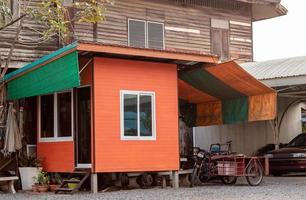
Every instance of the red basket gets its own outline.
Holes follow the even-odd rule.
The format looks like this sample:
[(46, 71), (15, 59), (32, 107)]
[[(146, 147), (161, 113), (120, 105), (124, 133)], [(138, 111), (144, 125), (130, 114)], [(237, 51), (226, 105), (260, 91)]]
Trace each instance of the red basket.
[(218, 161), (217, 164), (218, 171), (218, 175), (223, 176), (242, 176), (244, 173), (244, 162), (242, 161)]

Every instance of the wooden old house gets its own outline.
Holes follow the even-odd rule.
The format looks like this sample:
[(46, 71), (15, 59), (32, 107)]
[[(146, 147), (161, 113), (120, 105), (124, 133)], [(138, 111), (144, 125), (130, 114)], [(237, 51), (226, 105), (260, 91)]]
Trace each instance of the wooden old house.
[[(253, 60), (253, 44), (252, 23), (286, 14), (286, 9), (282, 7), (279, 0), (264, 0), (260, 1), (242, 0), (119, 0), (106, 7), (106, 21), (95, 24), (73, 23), (78, 42), (58, 49), (56, 42), (42, 45), (32, 48), (25, 48), (22, 43), (17, 45), (11, 68), (25, 66), (9, 74), (5, 78), (9, 100), (24, 99), (30, 117), (26, 120), (28, 128), (26, 132), (37, 146), (37, 155), (44, 158), (44, 169), (49, 172), (72, 172), (80, 168), (89, 169), (94, 184), (98, 173), (178, 171), (180, 167), (179, 154), (179, 113), (184, 112), (178, 108), (180, 100), (193, 104), (195, 125), (205, 125), (274, 119), (276, 110), (275, 105), (276, 95), (274, 91), (259, 82), (240, 67), (238, 63)], [(0, 33), (0, 55), (5, 56), (8, 51), (10, 38), (8, 29)], [(23, 37), (30, 33), (25, 30)]]

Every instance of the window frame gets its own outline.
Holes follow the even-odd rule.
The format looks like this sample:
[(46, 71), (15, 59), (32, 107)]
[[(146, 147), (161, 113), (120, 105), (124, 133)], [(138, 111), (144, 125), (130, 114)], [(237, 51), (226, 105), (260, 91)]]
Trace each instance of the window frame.
[(150, 48), (149, 45), (148, 33), (149, 27), (148, 29), (149, 23), (155, 24), (159, 24), (162, 25), (163, 29), (163, 45), (162, 50), (165, 50), (165, 24), (161, 22), (150, 21), (146, 21), (146, 48)]
[(142, 20), (138, 19), (128, 18), (128, 22), (127, 26), (128, 30), (128, 45), (130, 48), (130, 21), (144, 22), (145, 36), (145, 48), (147, 48), (147, 24), (146, 20)]
[[(46, 96), (44, 95), (42, 95), (38, 97), (38, 136), (39, 134), (38, 142), (58, 142), (73, 141), (74, 135), (74, 93), (72, 88), (71, 90), (67, 90), (59, 92), (53, 93), (52, 93), (54, 100), (53, 112), (54, 118), (53, 123), (53, 128), (54, 136), (52, 137), (44, 137), (46, 138), (41, 137), (41, 96)], [(70, 91), (71, 95), (71, 136), (59, 137), (58, 134), (58, 94), (65, 93)], [(46, 94), (46, 95), (50, 95), (51, 94)]]
[[(156, 139), (156, 109), (155, 92), (149, 91), (140, 91), (124, 90), (120, 90), (120, 136), (121, 140), (129, 140), (136, 141), (134, 140), (145, 141), (155, 141)], [(137, 95), (137, 136), (125, 136), (124, 133), (124, 95), (126, 94)], [(140, 136), (140, 109), (140, 95), (146, 95), (151, 96), (152, 100), (151, 106), (152, 112), (152, 136)]]
[[(222, 61), (226, 61), (230, 59), (231, 58), (230, 47), (230, 21), (226, 19), (223, 19), (211, 18), (210, 23), (210, 37), (211, 49), (211, 53), (214, 54), (218, 55), (220, 60)], [(221, 38), (220, 39), (218, 45), (220, 48), (220, 55), (219, 55), (215, 52), (214, 47), (213, 33), (217, 31), (218, 32), (219, 32)], [(223, 42), (225, 39), (227, 42), (227, 47), (225, 48), (225, 46)], [(224, 33), (225, 32), (227, 33), (227, 37), (225, 38), (223, 37)], [(227, 54), (223, 54), (224, 52), (224, 50), (226, 50)]]
[(145, 27), (145, 48), (149, 48), (150, 50), (149, 46), (148, 35), (148, 24), (150, 23), (155, 24), (159, 24), (163, 26), (163, 48), (160, 50), (165, 50), (165, 23), (161, 22), (152, 21), (148, 20), (144, 20), (132, 18), (128, 18), (127, 28), (128, 32), (128, 45), (130, 48), (130, 26), (129, 22), (132, 21), (144, 22), (145, 26), (144, 29)]

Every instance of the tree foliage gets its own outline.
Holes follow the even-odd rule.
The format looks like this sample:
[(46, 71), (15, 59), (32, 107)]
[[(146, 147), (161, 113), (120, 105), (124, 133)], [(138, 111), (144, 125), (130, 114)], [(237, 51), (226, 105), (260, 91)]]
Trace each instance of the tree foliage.
[[(24, 0), (23, 4), (29, 6), (24, 6), (21, 11), (24, 15), (35, 21), (38, 24), (43, 25), (43, 32), (41, 32), (43, 39), (47, 40), (55, 36), (57, 36), (64, 41), (66, 39), (71, 37), (74, 33), (72, 24), (75, 22), (96, 23), (104, 20), (105, 4), (111, 3), (111, 0), (81, 0), (74, 2), (69, 3), (69, 0), (42, 0), (37, 8), (31, 6), (31, 0)], [(14, 20), (9, 4), (10, 0), (0, 0), (0, 30), (5, 26)]]
[[(52, 39), (56, 38), (63, 43), (69, 42), (72, 40), (77, 40), (72, 24), (76, 22), (93, 23), (97, 23), (104, 20), (105, 6), (107, 4), (111, 4), (113, 0), (41, 0), (37, 7), (37, 1), (27, 0), (0, 0), (0, 31), (19, 22), (16, 29), (16, 33), (7, 57), (5, 60), (5, 65), (3, 66), (4, 59), (0, 58), (0, 68), (1, 73), (0, 78), (4, 76), (7, 71), (10, 62), (17, 42), (25, 46), (37, 46)], [(35, 32), (35, 34), (39, 34), (40, 37), (34, 39), (30, 37), (20, 37), (21, 33), (25, 28)], [(27, 26), (23, 24), (25, 18), (26, 18), (36, 24), (35, 26)], [(11, 3), (19, 4), (17, 14), (11, 10)], [(1, 71), (1, 67), (5, 68)]]
[(8, 0), (0, 0), (0, 27), (4, 26), (7, 20), (11, 20), (12, 18), (12, 13), (10, 8), (9, 7)]

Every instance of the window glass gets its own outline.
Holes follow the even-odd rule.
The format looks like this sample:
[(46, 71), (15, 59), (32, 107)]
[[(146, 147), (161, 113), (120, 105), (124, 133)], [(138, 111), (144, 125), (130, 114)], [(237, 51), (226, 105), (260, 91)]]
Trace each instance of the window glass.
[(137, 95), (133, 94), (124, 94), (124, 136), (137, 136), (138, 134), (137, 109)]
[(52, 93), (51, 95), (47, 95), (41, 96), (41, 134), (41, 138), (47, 138), (54, 137), (54, 96)]
[(129, 33), (129, 46), (143, 48), (147, 47), (146, 46), (146, 24), (144, 21), (132, 20), (128, 20), (128, 24), (129, 28), (128, 27)]
[(164, 24), (162, 23), (155, 22), (151, 22), (143, 20), (128, 19), (128, 42), (129, 46), (141, 48), (162, 49), (164, 49)]
[(122, 92), (121, 101), (122, 103), (121, 108), (123, 112), (121, 116), (122, 123), (121, 132), (122, 136), (128, 139), (155, 139), (155, 121), (154, 94), (149, 92), (127, 91)]
[(152, 96), (150, 95), (140, 95), (140, 132), (140, 136), (152, 136)]
[(148, 44), (148, 48), (157, 49), (164, 49), (164, 28), (163, 24), (159, 23), (152, 22), (148, 22), (148, 31), (147, 35)]
[(72, 120), (71, 109), (71, 92), (66, 92), (64, 93), (58, 93), (57, 98), (57, 102), (58, 128), (58, 137), (68, 137), (72, 135), (72, 128), (71, 124)]
[(293, 140), (289, 142), (288, 146), (291, 147), (295, 147), (306, 146), (306, 134), (301, 134), (299, 135), (293, 139)]

